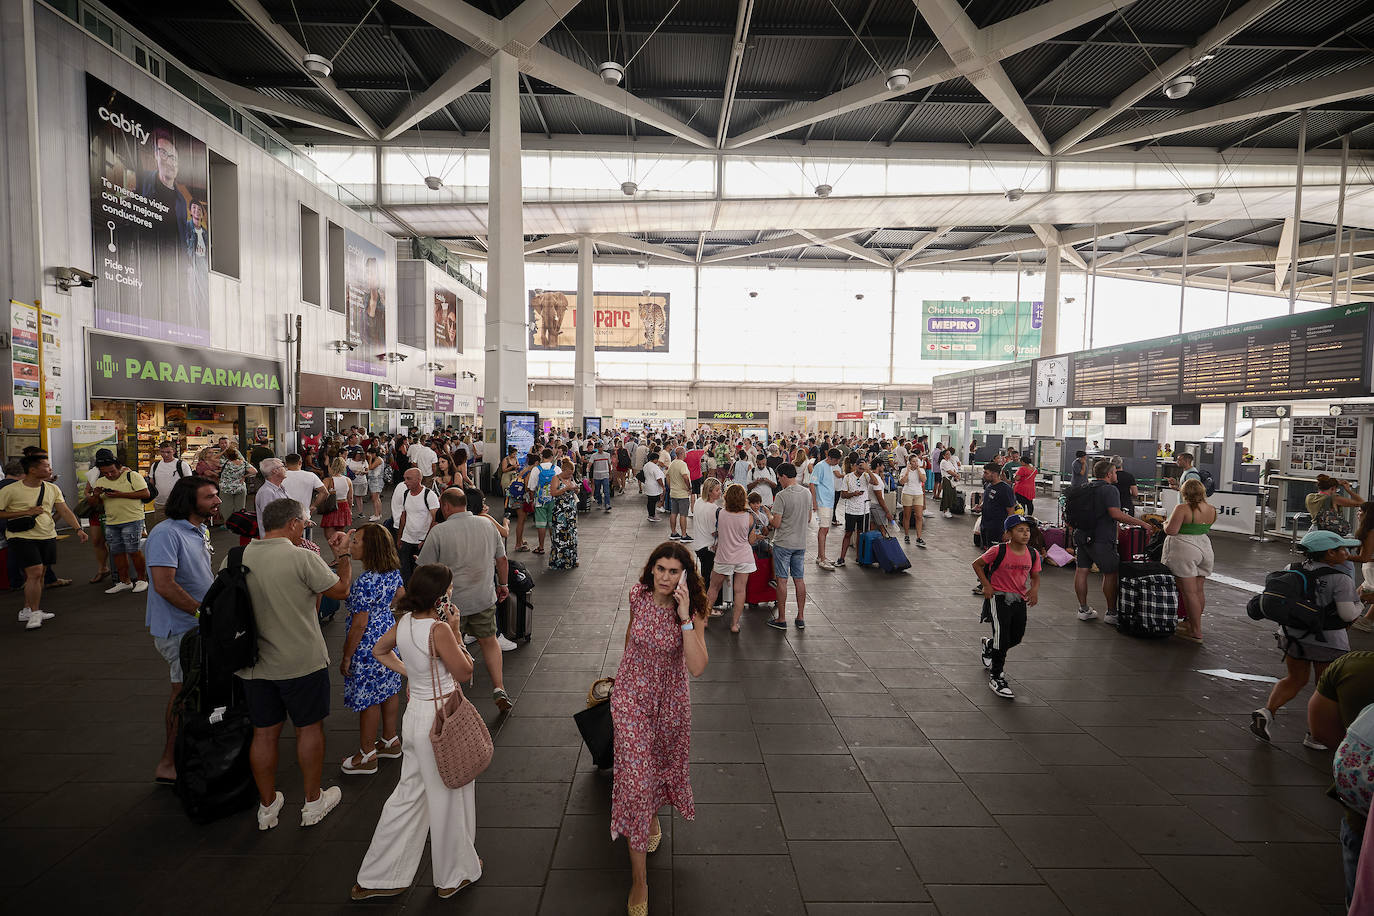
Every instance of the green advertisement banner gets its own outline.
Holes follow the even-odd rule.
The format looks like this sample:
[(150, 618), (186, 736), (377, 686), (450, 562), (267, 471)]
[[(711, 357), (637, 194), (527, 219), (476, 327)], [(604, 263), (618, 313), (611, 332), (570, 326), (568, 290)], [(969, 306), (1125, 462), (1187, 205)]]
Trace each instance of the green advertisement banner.
[(922, 304), (922, 359), (927, 360), (955, 360), (1010, 361), (1039, 356), (1041, 328), (1043, 321), (1043, 302), (961, 301), (925, 300)]

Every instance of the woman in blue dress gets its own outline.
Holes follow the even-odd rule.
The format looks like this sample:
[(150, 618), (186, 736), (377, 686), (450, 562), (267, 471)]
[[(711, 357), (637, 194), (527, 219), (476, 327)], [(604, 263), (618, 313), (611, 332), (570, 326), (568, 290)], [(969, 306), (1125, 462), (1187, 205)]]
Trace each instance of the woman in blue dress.
[(353, 775), (373, 775), (378, 771), (378, 758), (399, 758), (402, 753), (398, 725), (402, 677), (383, 666), (373, 655), (374, 644), (396, 624), (391, 608), (399, 593), (403, 593), (399, 559), (391, 535), (381, 525), (369, 523), (350, 533), (350, 555), (362, 564), (364, 571), (354, 579), (347, 599), (348, 617), (340, 670), (344, 678), (344, 700), (348, 708), (360, 714), (360, 743), (358, 752), (344, 760), (341, 767), (343, 773)]

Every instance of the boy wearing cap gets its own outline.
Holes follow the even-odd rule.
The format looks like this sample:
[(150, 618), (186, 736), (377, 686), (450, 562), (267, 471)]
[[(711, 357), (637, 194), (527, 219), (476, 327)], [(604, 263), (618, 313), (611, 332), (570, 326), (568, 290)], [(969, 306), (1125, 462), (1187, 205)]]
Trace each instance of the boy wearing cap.
[(1033, 521), (1014, 513), (1005, 519), (1002, 527), (1006, 533), (1006, 542), (992, 547), (971, 564), (982, 587), (984, 597), (984, 615), (990, 619), (993, 636), (981, 638), (983, 666), (989, 670), (989, 689), (999, 696), (1010, 699), (1015, 695), (1002, 675), (1007, 653), (1019, 643), (1024, 635), (1027, 621), (1027, 607), (1037, 604), (1041, 561), (1038, 552), (1028, 547)]
[[(1275, 634), (1285, 662), (1286, 675), (1273, 686), (1265, 705), (1252, 713), (1251, 731), (1261, 740), (1270, 741), (1269, 728), (1278, 709), (1297, 696), (1313, 675), (1319, 680), (1329, 664), (1350, 650), (1346, 629), (1327, 630), (1308, 634), (1289, 627), (1279, 627)], [(1334, 606), (1340, 619), (1348, 624), (1357, 619), (1364, 609), (1359, 601), (1354, 580), (1344, 567), (1349, 561), (1349, 549), (1360, 548), (1360, 542), (1326, 530), (1312, 530), (1298, 542), (1307, 555), (1300, 568), (1306, 573), (1319, 573), (1313, 577), (1313, 603), (1320, 609)], [(1303, 745), (1316, 750), (1327, 750), (1308, 733), (1303, 740)]]
[(119, 580), (104, 593), (115, 594), (127, 591), (138, 593), (146, 591), (148, 586), (144, 557), (139, 548), (145, 520), (144, 502), (150, 498), (149, 488), (143, 476), (131, 469), (123, 468), (109, 451), (101, 450), (95, 462), (99, 475), (91, 485), (93, 492), (99, 495), (103, 504), (105, 541)]

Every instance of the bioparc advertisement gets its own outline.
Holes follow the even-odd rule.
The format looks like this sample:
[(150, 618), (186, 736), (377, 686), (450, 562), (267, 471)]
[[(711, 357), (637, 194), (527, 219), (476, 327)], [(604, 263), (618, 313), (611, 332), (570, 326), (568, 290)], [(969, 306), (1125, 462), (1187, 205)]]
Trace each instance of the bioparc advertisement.
[(925, 360), (959, 360), (1008, 361), (1039, 356), (1044, 302), (978, 301), (939, 301), (927, 300), (922, 303), (921, 358)]
[(456, 363), (459, 350), (459, 336), (462, 320), (462, 302), (454, 291), (435, 285), (433, 292), (433, 338), (431, 348), (432, 358), (446, 367), (434, 376), (434, 384), (436, 388), (456, 389)]
[[(594, 350), (614, 352), (669, 352), (669, 293), (610, 292), (593, 294), (594, 328)], [(530, 350), (574, 350), (576, 346), (576, 329), (579, 313), (575, 291), (540, 291), (530, 293)]]
[(96, 77), (86, 74), (94, 270), (95, 324), (97, 328), (181, 343), (209, 345), (209, 232), (208, 153), (205, 143), (133, 101)]
[(385, 259), (382, 249), (353, 232), (345, 229), (345, 257), (344, 274), (348, 332), (349, 338), (359, 341), (358, 349), (351, 351), (345, 362), (348, 371), (385, 378), (387, 365), (376, 357), (387, 350), (387, 319)]

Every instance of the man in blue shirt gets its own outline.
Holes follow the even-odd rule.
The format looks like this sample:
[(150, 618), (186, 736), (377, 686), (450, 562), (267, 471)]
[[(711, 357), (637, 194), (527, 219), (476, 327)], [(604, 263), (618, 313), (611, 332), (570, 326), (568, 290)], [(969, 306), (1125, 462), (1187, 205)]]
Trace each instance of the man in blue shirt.
[(818, 548), (816, 562), (820, 568), (833, 571), (835, 567), (826, 554), (826, 542), (829, 529), (835, 521), (834, 514), (836, 485), (835, 479), (841, 458), (839, 450), (831, 447), (821, 460), (814, 463), (810, 478), (810, 488), (812, 492), (812, 509), (818, 520)]
[(175, 783), (176, 774), (174, 757), (175, 729), (173, 706), (181, 690), (182, 680), (179, 647), (185, 633), (196, 627), (198, 607), (215, 578), (211, 562), (211, 549), (206, 521), (215, 515), (220, 505), (217, 484), (204, 478), (192, 476), (178, 479), (167, 499), (164, 520), (155, 526), (147, 536), (145, 556), (153, 587), (148, 590), (145, 620), (157, 649), (170, 667), (171, 693), (165, 715), (166, 745), (155, 771), (156, 782), (168, 784)]

